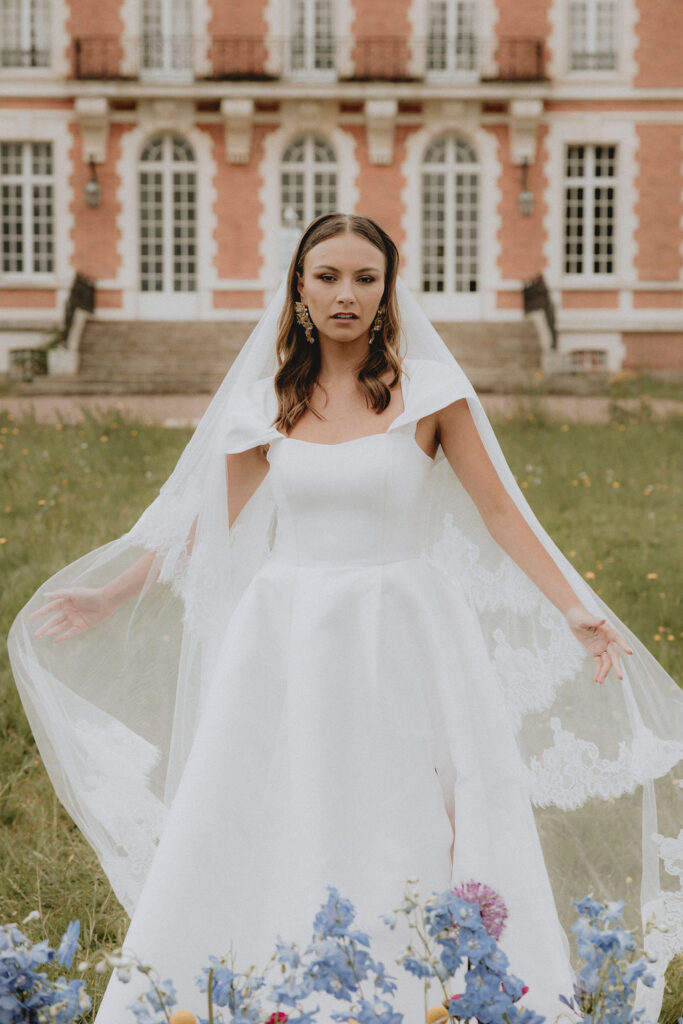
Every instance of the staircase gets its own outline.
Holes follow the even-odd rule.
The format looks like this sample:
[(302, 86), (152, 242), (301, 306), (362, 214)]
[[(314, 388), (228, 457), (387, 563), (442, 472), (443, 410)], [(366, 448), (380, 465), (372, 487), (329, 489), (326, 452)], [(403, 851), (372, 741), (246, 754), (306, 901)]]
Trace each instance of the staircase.
[[(90, 393), (213, 393), (236, 357), (253, 326), (253, 322), (217, 321), (104, 321), (93, 319), (87, 323), (80, 344), (79, 373), (74, 377), (38, 377), (17, 389), (25, 393), (85, 394)], [(530, 321), (482, 323), (477, 322), (434, 324), (476, 387), (483, 391), (503, 391), (530, 383), (541, 366), (541, 348), (534, 324)]]

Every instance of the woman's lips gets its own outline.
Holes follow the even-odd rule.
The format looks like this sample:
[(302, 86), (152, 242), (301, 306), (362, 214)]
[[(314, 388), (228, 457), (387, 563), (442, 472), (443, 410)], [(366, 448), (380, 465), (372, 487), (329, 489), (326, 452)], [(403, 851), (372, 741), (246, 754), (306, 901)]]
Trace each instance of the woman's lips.
[(354, 320), (358, 319), (357, 315), (353, 314), (336, 314), (332, 316), (332, 319), (335, 319), (343, 321), (347, 321)]

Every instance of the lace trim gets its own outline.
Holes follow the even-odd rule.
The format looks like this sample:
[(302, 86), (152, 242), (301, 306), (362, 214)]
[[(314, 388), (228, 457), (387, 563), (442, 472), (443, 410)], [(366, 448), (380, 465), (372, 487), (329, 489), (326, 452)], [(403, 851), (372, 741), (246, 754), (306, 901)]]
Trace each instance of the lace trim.
[(572, 733), (562, 729), (560, 719), (553, 717), (550, 723), (554, 733), (554, 745), (546, 749), (540, 759), (533, 757), (529, 766), (531, 797), (536, 806), (544, 807), (553, 804), (563, 810), (577, 809), (593, 797), (608, 799), (631, 793), (646, 781), (663, 776), (683, 757), (683, 744), (672, 740), (663, 740), (643, 727), (630, 745), (623, 741), (619, 744), (619, 756), (614, 759), (601, 758), (596, 744), (579, 738)]
[(458, 577), (475, 609), (480, 613), (507, 609), (517, 617), (526, 615), (530, 620), (530, 634), (533, 638), (541, 631), (543, 644), (533, 639), (530, 646), (513, 647), (502, 628), (496, 627), (492, 633), (493, 644), (490, 654), (514, 729), (518, 731), (524, 715), (551, 707), (561, 686), (575, 677), (585, 663), (588, 653), (572, 634), (563, 615), (545, 597), (542, 592), (508, 556), (502, 554), (495, 569), (486, 568), (481, 562), (481, 550), (455, 525), (452, 513), (445, 513), (443, 534), (433, 547), (438, 563), (449, 573)]

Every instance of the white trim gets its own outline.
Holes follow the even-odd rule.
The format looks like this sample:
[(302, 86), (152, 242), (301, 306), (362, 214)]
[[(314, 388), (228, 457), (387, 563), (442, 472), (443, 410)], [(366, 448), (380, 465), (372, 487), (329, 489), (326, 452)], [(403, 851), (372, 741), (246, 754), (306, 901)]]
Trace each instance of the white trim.
[(354, 18), (352, 0), (330, 0), (332, 11), (335, 52), (335, 67), (329, 71), (290, 71), (286, 50), (291, 33), (291, 0), (265, 0), (264, 17), (267, 26), (265, 40), (267, 50), (266, 69), (270, 74), (281, 75), (287, 83), (302, 84), (310, 88), (311, 84), (315, 84), (317, 90), (325, 82), (336, 82), (337, 78), (351, 73), (352, 66), (351, 57), (352, 29)]
[[(173, 81), (173, 74), (160, 71), (145, 72), (141, 70), (140, 50), (142, 37), (141, 12), (141, 0), (120, 0), (120, 19), (124, 29), (121, 36), (122, 54), (121, 64), (122, 74), (149, 82), (153, 89), (158, 85)], [(191, 35), (195, 43), (192, 48), (192, 64), (190, 81), (209, 73), (211, 66), (209, 55), (210, 36), (209, 29), (211, 17), (210, 0), (191, 0)], [(140, 94), (140, 81), (136, 81), (136, 95)]]
[(56, 306), (59, 307), (71, 284), (73, 248), (73, 203), (71, 147), (72, 141), (69, 125), (70, 111), (39, 111), (22, 109), (14, 111), (0, 110), (0, 140), (10, 142), (50, 142), (52, 146), (53, 168), (54, 250), (54, 272), (50, 274), (34, 274), (28, 273), (3, 275), (0, 269), (0, 287), (12, 288), (17, 286), (21, 277), (21, 285), (58, 290)]
[(360, 171), (355, 152), (355, 142), (352, 136), (337, 125), (337, 106), (327, 105), (321, 109), (320, 119), (314, 128), (303, 130), (297, 123), (297, 104), (291, 109), (283, 106), (281, 127), (267, 135), (264, 141), (263, 156), (259, 169), (262, 184), (260, 198), (262, 214), (259, 220), (263, 286), (266, 292), (266, 302), (273, 295), (279, 283), (280, 178), (281, 156), (288, 144), (301, 134), (315, 134), (328, 141), (335, 151), (337, 162), (337, 194), (339, 211), (353, 213), (359, 201), (359, 191), (356, 182)]
[(166, 111), (160, 106), (140, 109), (140, 122), (121, 137), (121, 154), (117, 167), (118, 189), (117, 193), (118, 209), (117, 225), (119, 236), (119, 277), (110, 284), (123, 292), (123, 307), (116, 312), (119, 317), (135, 318), (140, 316), (140, 303), (138, 253), (138, 178), (139, 156), (146, 142), (155, 134), (161, 132), (173, 132), (184, 136), (193, 148), (196, 160), (197, 182), (197, 223), (196, 227), (197, 267), (196, 316), (204, 320), (213, 316), (212, 295), (216, 280), (216, 266), (215, 261), (217, 245), (214, 235), (216, 201), (215, 170), (211, 140), (206, 133), (191, 124), (192, 111), (189, 106), (181, 111), (186, 117), (177, 118), (179, 104), (174, 104)]
[(563, 84), (585, 86), (591, 96), (595, 97), (595, 85), (599, 86), (604, 99), (603, 89), (613, 84), (626, 85), (633, 81), (637, 68), (635, 56), (638, 43), (637, 32), (638, 13), (636, 0), (616, 0), (616, 68), (602, 71), (580, 71), (570, 69), (569, 52), (570, 43), (569, 22), (569, 0), (552, 0), (548, 14), (550, 29), (548, 44), (549, 51), (548, 74), (553, 83), (558, 80)]
[[(402, 222), (405, 238), (401, 273), (407, 284), (419, 298), (424, 309), (431, 318), (445, 321), (494, 317), (496, 313), (496, 291), (500, 250), (500, 189), (498, 183), (501, 171), (497, 137), (478, 124), (478, 104), (464, 106), (460, 116), (446, 116), (443, 110), (425, 110), (425, 126), (407, 138), (406, 156), (402, 169), (404, 185), (402, 195), (403, 213)], [(428, 145), (441, 134), (459, 134), (472, 145), (478, 157), (480, 167), (478, 281), (479, 289), (475, 296), (456, 293), (422, 294), (421, 289), (421, 204), (414, 199), (421, 196), (422, 160)]]
[[(637, 197), (636, 185), (638, 137), (633, 123), (614, 114), (587, 111), (572, 119), (550, 122), (543, 149), (543, 161), (545, 173), (544, 261), (549, 288), (558, 290), (573, 286), (578, 289), (594, 290), (595, 286), (603, 285), (605, 289), (618, 290), (631, 287), (637, 279), (636, 261), (638, 220), (635, 212)], [(564, 210), (564, 152), (566, 144), (617, 145), (615, 267), (615, 274), (582, 278), (578, 275), (565, 275), (563, 266)]]

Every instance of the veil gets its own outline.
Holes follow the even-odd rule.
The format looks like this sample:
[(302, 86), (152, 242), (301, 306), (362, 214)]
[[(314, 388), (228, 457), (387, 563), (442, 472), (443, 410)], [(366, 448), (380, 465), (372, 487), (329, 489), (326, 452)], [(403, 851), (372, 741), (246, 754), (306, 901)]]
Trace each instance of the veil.
[[(52, 576), (16, 616), (8, 640), (12, 668), (37, 744), (58, 796), (95, 851), (122, 905), (132, 914), (185, 764), (226, 625), (245, 588), (268, 556), (277, 526), (277, 511), (267, 476), (228, 529), (226, 456), (266, 443), (275, 429), (258, 404), (276, 367), (275, 339), (286, 290), (283, 282), (237, 357), (158, 496), (125, 535), (90, 552)], [(491, 537), (474, 505), (439, 448), (429, 496), (429, 553), (444, 573), (466, 592), (479, 618), (527, 776), (539, 834), (560, 917), (565, 925), (573, 916), (571, 901), (591, 892), (599, 899), (625, 899), (633, 927), (642, 928), (659, 977), (647, 1010), (656, 1020), (667, 961), (683, 949), (683, 830), (678, 831), (682, 815), (683, 695), (673, 679), (570, 564), (538, 522), (513, 476), (473, 386), (401, 279), (397, 283), (402, 358), (440, 363), (431, 397), (431, 411), (466, 397), (483, 444), (507, 492), (587, 609), (615, 625), (632, 649), (619, 682), (611, 672), (604, 685), (595, 685), (593, 661), (572, 633), (564, 617)], [(106, 620), (60, 644), (33, 635), (37, 624), (28, 617), (45, 602), (44, 591), (77, 586), (100, 587), (151, 552), (155, 555), (143, 589)]]

